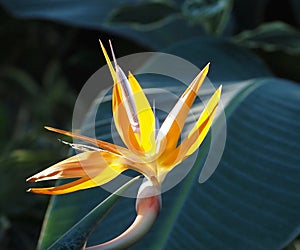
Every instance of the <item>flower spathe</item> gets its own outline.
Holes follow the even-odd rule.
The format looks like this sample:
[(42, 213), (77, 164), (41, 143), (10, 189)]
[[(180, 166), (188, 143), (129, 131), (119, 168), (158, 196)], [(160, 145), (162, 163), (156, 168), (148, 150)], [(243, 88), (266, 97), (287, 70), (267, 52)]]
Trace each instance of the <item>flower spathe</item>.
[(59, 129), (48, 127), (44, 127), (51, 131), (66, 135), (87, 142), (94, 146), (88, 146), (80, 144), (69, 144), (73, 147), (83, 152), (66, 159), (34, 175), (26, 180), (33, 182), (57, 179), (77, 178), (76, 180), (59, 186), (28, 189), (32, 192), (44, 194), (63, 194), (94, 187), (107, 183), (127, 169), (132, 169), (142, 174), (156, 186), (160, 186), (168, 172), (197, 150), (210, 129), (221, 96), (221, 85), (215, 92), (207, 104), (204, 110), (186, 138), (182, 139), (180, 145), (177, 144), (190, 109), (209, 70), (208, 63), (190, 84), (158, 129), (155, 114), (138, 81), (129, 71), (128, 78), (117, 63), (112, 50), (114, 65), (112, 64), (102, 43), (100, 44), (114, 82), (112, 100), (113, 117), (118, 132), (127, 148), (110, 143)]

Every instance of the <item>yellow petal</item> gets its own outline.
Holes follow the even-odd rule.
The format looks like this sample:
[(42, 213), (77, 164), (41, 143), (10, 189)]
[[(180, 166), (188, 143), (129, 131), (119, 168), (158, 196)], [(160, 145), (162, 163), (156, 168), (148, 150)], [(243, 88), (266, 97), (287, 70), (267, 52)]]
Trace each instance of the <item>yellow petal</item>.
[(74, 181), (73, 181), (69, 183), (58, 186), (53, 187), (41, 188), (32, 188), (28, 189), (28, 193), (29, 192), (40, 194), (50, 194), (48, 195), (64, 194), (69, 193), (77, 191), (84, 189), (85, 188), (80, 188), (87, 182), (91, 180), (87, 177), (84, 177), (78, 180)]
[(102, 51), (106, 60), (106, 62), (108, 66), (112, 77), (114, 82), (116, 82), (116, 73), (113, 67), (109, 57), (106, 50), (101, 41), (102, 40), (99, 40)]
[(33, 188), (28, 191), (37, 193), (52, 194), (60, 194), (72, 192), (97, 186), (107, 183), (116, 177), (122, 172), (127, 169), (126, 162), (126, 160), (115, 155), (105, 152), (89, 151), (69, 158), (48, 168), (45, 170), (27, 179), (27, 181), (38, 181), (54, 179), (82, 177), (80, 179), (57, 187), (41, 188)]
[(170, 171), (171, 169), (197, 150), (203, 141), (207, 134), (210, 128), (215, 115), (216, 111), (220, 98), (222, 86), (220, 86), (215, 92), (209, 101), (197, 122), (186, 138), (182, 142), (175, 150), (166, 156), (161, 156), (161, 165), (168, 167)]
[(205, 67), (193, 81), (182, 95), (176, 104), (163, 123), (158, 133), (157, 138), (157, 147), (158, 147), (157, 151), (159, 155), (167, 152), (171, 151), (176, 148), (178, 140), (187, 117), (189, 111), (206, 76), (208, 72), (209, 68), (209, 63)]
[(140, 85), (134, 76), (130, 72), (128, 79), (130, 83), (131, 88), (133, 92), (134, 103), (136, 108), (140, 132), (139, 130), (140, 137), (139, 135), (140, 144), (146, 154), (153, 154), (155, 151), (155, 119), (154, 114), (146, 96), (145, 95)]
[(182, 145), (183, 149), (184, 147), (188, 148), (188, 149), (185, 155), (186, 157), (190, 155), (196, 151), (206, 136), (213, 121), (220, 98), (222, 87), (223, 86), (220, 86), (211, 98), (196, 124), (188, 136), (182, 143)]
[(124, 103), (122, 98), (120, 86), (116, 83), (114, 84), (112, 100), (113, 112), (114, 121), (118, 132), (124, 143), (128, 148), (131, 151), (136, 154), (141, 154), (143, 151), (137, 139), (137, 135), (134, 133), (125, 108)]
[[(63, 185), (53, 187), (41, 188), (31, 188), (27, 191), (30, 192), (40, 194), (45, 194), (54, 195), (65, 194), (77, 191), (95, 187), (96, 187), (102, 184), (101, 183), (93, 179), (89, 179), (88, 177), (84, 177), (79, 179)], [(118, 174), (109, 176), (109, 180), (103, 183), (103, 184), (111, 180), (117, 176), (119, 175)], [(102, 176), (98, 176), (102, 178), (104, 177)]]

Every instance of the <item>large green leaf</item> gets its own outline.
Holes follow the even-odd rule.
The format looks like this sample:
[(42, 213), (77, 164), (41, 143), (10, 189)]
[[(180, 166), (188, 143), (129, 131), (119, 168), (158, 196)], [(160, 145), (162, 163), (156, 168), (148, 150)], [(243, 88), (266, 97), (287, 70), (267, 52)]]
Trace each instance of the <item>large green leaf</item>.
[[(273, 78), (267, 78), (241, 83), (246, 89), (251, 86), (254, 91), (243, 100), (238, 98), (244, 87), (235, 98), (230, 98), (228, 120), (228, 139), (223, 158), (217, 170), (209, 180), (201, 186), (198, 182), (198, 177), (203, 163), (201, 158), (187, 177), (175, 188), (163, 195), (163, 208), (159, 218), (152, 230), (145, 238), (132, 249), (139, 249), (143, 248), (156, 249), (220, 248), (225, 249), (278, 249), (283, 247), (299, 233), (300, 216), (299, 212), (300, 206), (299, 184), (300, 170), (298, 166), (299, 153), (300, 128), (296, 121), (300, 114), (299, 104), (300, 88), (296, 84), (286, 81)], [(133, 209), (123, 209), (131, 206), (127, 201), (123, 199), (100, 226), (98, 232), (90, 238), (90, 245), (107, 240), (123, 230), (130, 223), (133, 213)], [(224, 84), (224, 97), (230, 95), (233, 87), (240, 85)], [(98, 129), (98, 133), (100, 137), (104, 136)], [(124, 224), (116, 224), (121, 220)], [(164, 82), (159, 83), (164, 86)]]
[(161, 22), (168, 22), (167, 19), (178, 13), (179, 9), (174, 5), (169, 2), (145, 2), (147, 1), (141, 3), (125, 5), (121, 8), (117, 9), (109, 18), (109, 22), (113, 23), (126, 24), (132, 25), (138, 28), (143, 29), (153, 29), (156, 27), (158, 28), (162, 26)]
[[(106, 0), (99, 1), (95, 0), (88, 0), (84, 1), (76, 0), (55, 0), (51, 1), (45, 0), (27, 0), (26, 2), (18, 0), (11, 1), (9, 0), (0, 0), (0, 4), (2, 4), (4, 8), (15, 16), (21, 18), (32, 18), (52, 20), (72, 25), (89, 28), (98, 29), (112, 33), (116, 33), (128, 38), (132, 39), (151, 48), (162, 48), (178, 41), (193, 37), (201, 36), (205, 33), (199, 25), (194, 25), (188, 22), (182, 15), (172, 14), (171, 7), (167, 13), (165, 10), (166, 17), (159, 16), (155, 18), (161, 21), (151, 23), (142, 28), (134, 22), (134, 24), (128, 23), (128, 19), (136, 21), (136, 19), (141, 20), (138, 16), (154, 16), (157, 14), (157, 5), (160, 4), (163, 6), (173, 6), (168, 3), (157, 3), (152, 5), (152, 9), (150, 9), (151, 15), (148, 8), (138, 8), (145, 6), (149, 7), (153, 1), (145, 1), (143, 4), (136, 0), (132, 1), (128, 0), (124, 1), (118, 0), (114, 1)], [(133, 11), (135, 5), (138, 12), (135, 16), (130, 16), (124, 17), (124, 8)], [(183, 1), (178, 1), (179, 7)], [(127, 15), (132, 13), (127, 11)], [(124, 22), (115, 22), (122, 20)]]
[(149, 237), (149, 241), (155, 239), (155, 250), (164, 247), (168, 249), (202, 248), (223, 249), (280, 249), (299, 233), (300, 211), (300, 198), (298, 190), (300, 170), (297, 163), (299, 159), (299, 127), (296, 121), (300, 114), (299, 105), (300, 88), (291, 82), (270, 78), (262, 81), (262, 86), (258, 88), (242, 102), (228, 120), (228, 138), (226, 148), (220, 165), (210, 180), (201, 186), (196, 181), (194, 176), (190, 176), (177, 189), (165, 194), (167, 207)]
[(273, 22), (264, 24), (253, 30), (245, 31), (234, 37), (234, 41), (239, 44), (255, 50), (259, 53), (264, 60), (269, 66), (275, 74), (281, 77), (288, 77), (289, 79), (293, 79), (300, 82), (300, 73), (298, 68), (298, 64), (300, 56), (300, 31), (284, 23), (280, 22)]
[[(298, 166), (299, 153), (300, 128), (296, 121), (300, 114), (299, 105), (300, 88), (296, 84), (286, 81), (272, 78), (254, 80), (241, 84), (247, 88), (251, 86), (254, 91), (240, 102), (235, 102), (239, 95), (231, 99), (229, 105), (231, 114), (228, 118), (228, 139), (223, 158), (217, 170), (209, 180), (201, 186), (198, 181), (203, 159), (201, 157), (188, 176), (176, 187), (163, 195), (163, 208), (158, 220), (149, 234), (132, 249), (186, 249), (190, 248), (255, 249), (279, 249), (283, 247), (299, 233), (300, 216), (299, 212), (300, 206), (299, 184), (300, 170)], [(130, 222), (134, 213), (132, 206), (129, 201), (124, 199), (116, 207), (100, 226), (98, 231), (90, 239), (90, 244), (95, 244), (107, 240), (122, 231)], [(223, 96), (230, 95), (233, 86), (225, 83)], [(98, 131), (99, 137), (104, 136), (99, 130), (103, 126), (99, 126)], [(233, 109), (231, 103), (237, 103)], [(205, 144), (202, 150), (206, 150), (207, 145)]]
[(213, 34), (222, 34), (228, 23), (230, 17), (232, 6), (233, 1), (231, 0), (200, 0), (196, 1), (192, 0), (185, 0), (182, 6), (183, 14), (187, 16), (187, 19), (195, 23), (202, 25), (208, 33)]
[(248, 50), (240, 46), (238, 46), (225, 39), (207, 38), (200, 39), (192, 39), (180, 42), (172, 46), (165, 50), (167, 53), (174, 54), (191, 62), (199, 67), (203, 67), (209, 62), (211, 62), (211, 67), (209, 77), (213, 82), (218, 82), (244, 80), (257, 77), (270, 76), (271, 74), (268, 68), (264, 65), (263, 61)]
[(259, 48), (269, 52), (282, 51), (294, 55), (295, 53), (299, 55), (300, 51), (300, 32), (296, 29), (289, 25), (282, 22), (273, 22), (264, 24), (253, 30), (244, 31), (235, 37), (234, 39), (237, 43), (242, 44), (251, 48)]

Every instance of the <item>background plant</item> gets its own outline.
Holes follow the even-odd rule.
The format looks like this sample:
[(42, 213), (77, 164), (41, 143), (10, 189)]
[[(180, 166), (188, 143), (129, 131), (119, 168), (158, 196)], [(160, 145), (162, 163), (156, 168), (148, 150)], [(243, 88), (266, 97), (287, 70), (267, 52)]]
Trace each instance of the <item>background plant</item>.
[[(14, 249), (32, 249), (36, 244), (48, 197), (34, 196), (24, 193), (26, 187), (24, 181), (28, 176), (65, 156), (68, 149), (58, 143), (53, 136), (43, 131), (43, 125), (70, 128), (72, 110), (76, 95), (87, 78), (105, 62), (100, 55), (97, 41), (100, 36), (103, 41), (112, 38), (116, 41), (119, 56), (141, 51), (161, 50), (177, 54), (191, 61), (201, 68), (206, 61), (211, 60), (213, 67), (209, 78), (215, 82), (239, 81), (261, 77), (269, 77), (269, 88), (263, 87), (261, 97), (257, 90), (243, 102), (229, 122), (229, 126), (240, 127), (248, 108), (260, 97), (265, 101), (271, 96), (275, 98), (277, 92), (286, 93), (286, 97), (278, 94), (277, 99), (292, 100), (289, 104), (278, 104), (274, 117), (269, 118), (278, 123), (288, 120), (280, 134), (275, 127), (270, 135), (276, 142), (286, 140), (285, 149), (278, 145), (278, 150), (284, 150), (285, 166), (293, 166), (286, 172), (280, 172), (282, 182), (274, 177), (281, 169), (271, 168), (272, 177), (265, 175), (266, 182), (278, 187), (291, 196), (291, 200), (281, 200), (288, 212), (279, 213), (291, 223), (282, 224), (289, 232), (279, 230), (278, 234), (286, 241), (271, 242), (279, 248), (285, 246), (300, 233), (295, 225), (299, 225), (299, 217), (296, 211), (299, 206), (299, 195), (289, 193), (287, 186), (297, 189), (299, 170), (296, 166), (299, 143), (299, 126), (295, 124), (299, 115), (297, 96), (299, 101), (299, 88), (287, 81), (275, 80), (275, 76), (282, 77), (300, 82), (299, 66), (299, 4), (297, 0), (283, 1), (262, 0), (166, 1), (104, 1), (100, 3), (96, 1), (9, 1), (1, 0), (1, 66), (0, 75), (1, 89), (0, 121), (2, 147), (0, 159), (2, 183), (0, 209), (1, 240), (2, 246)], [(216, 189), (221, 184), (230, 190), (229, 184), (217, 175), (206, 191), (213, 197), (218, 197)], [(250, 131), (263, 131), (261, 135), (266, 135), (265, 123), (258, 117), (251, 122)], [(233, 131), (228, 147), (237, 150), (236, 139), (245, 147), (250, 139), (239, 140), (241, 135)], [(277, 150), (261, 147), (261, 152), (267, 155), (262, 162), (267, 165)], [(253, 132), (254, 141), (252, 146), (263, 145), (264, 141), (258, 134)], [(270, 246), (268, 241), (257, 238), (257, 245)], [(238, 177), (224, 172), (239, 187)], [(241, 172), (252, 177), (250, 168), (243, 168)], [(280, 85), (275, 93), (270, 90), (275, 82)], [(236, 156), (228, 155), (228, 160), (223, 163), (228, 165)], [(105, 195), (101, 195), (90, 207), (100, 202)], [(159, 246), (172, 247), (170, 240)], [(296, 247), (297, 242), (292, 242), (290, 248)], [(291, 137), (285, 135), (293, 128)], [(260, 190), (250, 190), (256, 195)], [(245, 127), (245, 133), (249, 133), (249, 127)], [(185, 214), (187, 210), (182, 209), (180, 214)], [(219, 210), (215, 210), (214, 215), (217, 216)], [(228, 239), (232, 235), (228, 229)], [(268, 208), (262, 204), (262, 210)], [(215, 232), (212, 227), (208, 231)], [(236, 237), (242, 241), (244, 237)], [(212, 243), (208, 240), (204, 244)], [(261, 105), (266, 106), (263, 100)]]

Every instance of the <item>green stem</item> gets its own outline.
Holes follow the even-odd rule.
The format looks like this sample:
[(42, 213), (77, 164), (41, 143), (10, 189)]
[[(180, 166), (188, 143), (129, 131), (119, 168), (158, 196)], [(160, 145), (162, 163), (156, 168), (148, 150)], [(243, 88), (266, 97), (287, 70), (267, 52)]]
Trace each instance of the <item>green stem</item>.
[(85, 248), (85, 250), (121, 249), (126, 249), (131, 246), (138, 241), (149, 231), (156, 219), (159, 212), (161, 208), (161, 196), (157, 187), (153, 185), (151, 181), (146, 181), (140, 186), (136, 202), (136, 209), (137, 215), (134, 221), (128, 229), (121, 234), (115, 238), (107, 242), (94, 246)]

